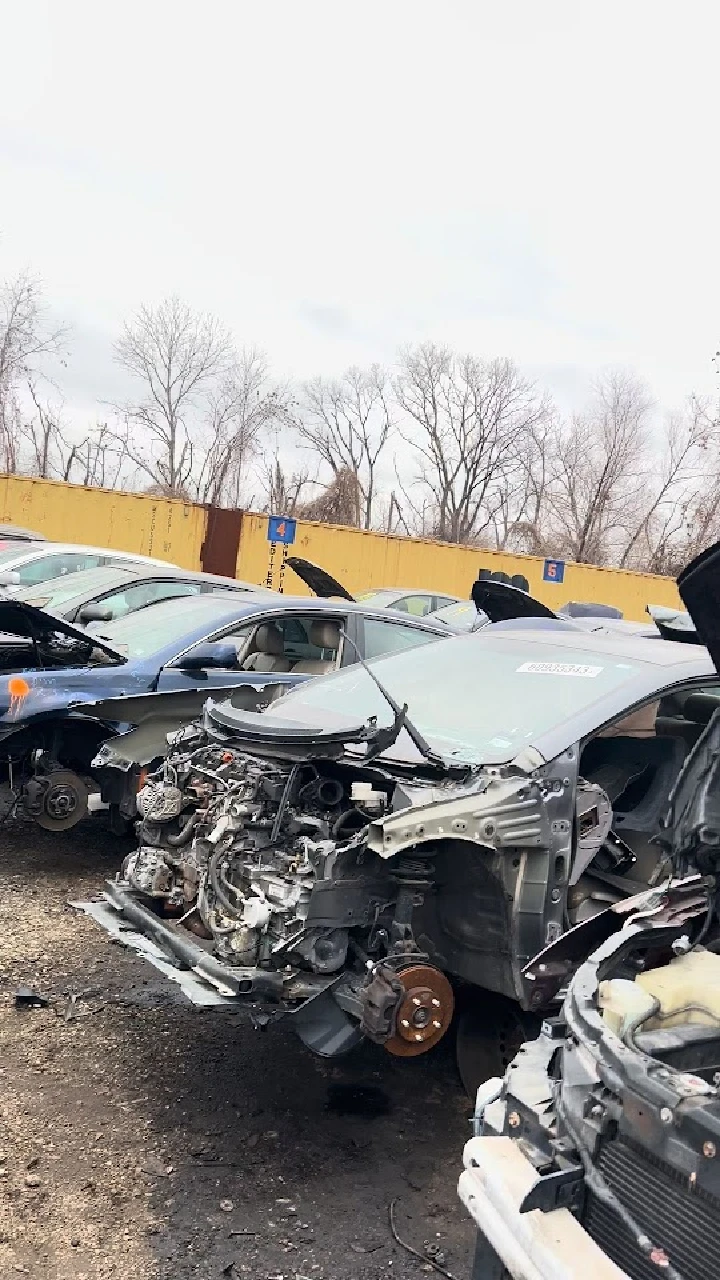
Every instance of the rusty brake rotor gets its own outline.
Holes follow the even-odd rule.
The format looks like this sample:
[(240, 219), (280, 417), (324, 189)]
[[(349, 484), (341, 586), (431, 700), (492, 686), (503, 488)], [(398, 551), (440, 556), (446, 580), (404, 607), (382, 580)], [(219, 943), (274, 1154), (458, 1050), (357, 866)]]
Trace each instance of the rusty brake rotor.
[(417, 1056), (433, 1048), (449, 1028), (454, 1011), (454, 998), (451, 984), (441, 971), (429, 965), (415, 965), (401, 971), (396, 975), (405, 990), (395, 1017), (395, 1034), (383, 1043), (386, 1050), (396, 1056)]

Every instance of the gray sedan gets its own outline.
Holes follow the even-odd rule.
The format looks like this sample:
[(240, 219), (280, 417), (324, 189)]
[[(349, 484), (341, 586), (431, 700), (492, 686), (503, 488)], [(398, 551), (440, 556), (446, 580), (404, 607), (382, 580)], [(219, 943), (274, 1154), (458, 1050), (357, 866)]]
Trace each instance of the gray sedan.
[(17, 589), (13, 597), (70, 621), (85, 624), (96, 621), (110, 621), (160, 601), (176, 597), (221, 592), (250, 592), (256, 595), (274, 597), (277, 593), (251, 583), (217, 576), (178, 569), (168, 566), (154, 568), (145, 563), (129, 561), (123, 564), (85, 570)]

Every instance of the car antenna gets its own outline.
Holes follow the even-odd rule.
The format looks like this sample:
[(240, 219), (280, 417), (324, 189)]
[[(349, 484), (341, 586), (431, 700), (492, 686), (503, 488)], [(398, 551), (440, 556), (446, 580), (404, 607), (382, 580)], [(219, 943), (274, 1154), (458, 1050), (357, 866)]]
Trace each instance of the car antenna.
[(429, 763), (447, 770), (447, 762), (437, 753), (430, 746), (408, 717), (408, 707), (407, 702), (401, 707), (377, 677), (360, 653), (356, 644), (341, 627), (340, 635), (352, 648), (358, 662), (365, 670), (377, 687), (395, 714), (393, 724), (384, 730), (380, 729), (371, 749), (365, 759), (370, 760), (384, 751), (395, 742), (404, 728), (419, 751)]

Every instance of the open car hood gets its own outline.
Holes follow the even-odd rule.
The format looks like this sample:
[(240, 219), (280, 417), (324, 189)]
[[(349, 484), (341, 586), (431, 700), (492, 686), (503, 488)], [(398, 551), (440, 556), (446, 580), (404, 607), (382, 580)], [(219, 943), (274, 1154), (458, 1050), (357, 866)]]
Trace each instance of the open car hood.
[(317, 596), (323, 598), (339, 598), (354, 602), (354, 597), (326, 571), (310, 562), (298, 557), (289, 556), (286, 563)]
[(704, 644), (689, 613), (664, 606), (647, 605), (647, 612), (653, 621), (663, 639), (686, 643)]
[(701, 644), (707, 647), (716, 669), (720, 672), (720, 543), (715, 543), (687, 565), (677, 579), (679, 593), (688, 610)]
[(0, 633), (7, 633), (24, 639), (39, 640), (52, 635), (60, 635), (100, 650), (115, 661), (125, 663), (127, 658), (103, 639), (44, 610), (25, 602), (11, 598), (0, 598)]
[(557, 619), (558, 615), (547, 606), (525, 592), (511, 585), (490, 579), (474, 582), (471, 594), (476, 608), (486, 614), (492, 623), (511, 620), (517, 618), (542, 618)]
[[(90, 702), (86, 700), (70, 703), (68, 708), (107, 724), (133, 726), (130, 730), (108, 740), (102, 746), (102, 764), (125, 770), (134, 764), (147, 765), (166, 753), (168, 735), (184, 728), (200, 717), (208, 698), (218, 690), (199, 689), (112, 697)], [(264, 708), (284, 691), (285, 686), (273, 682), (272, 673), (268, 673), (268, 684), (239, 686), (231, 692), (235, 706), (257, 711)]]

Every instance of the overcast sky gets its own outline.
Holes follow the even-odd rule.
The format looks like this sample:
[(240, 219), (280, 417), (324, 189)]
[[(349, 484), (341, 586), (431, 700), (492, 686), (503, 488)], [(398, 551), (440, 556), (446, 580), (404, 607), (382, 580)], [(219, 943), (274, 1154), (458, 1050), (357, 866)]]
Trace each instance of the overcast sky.
[(482, 355), (509, 355), (548, 386), (565, 409), (580, 402), (596, 369), (616, 363), (636, 367), (664, 406), (678, 404), (688, 392), (717, 390), (711, 357), (720, 344), (718, 125), (718, 5), (713, 3), (603, 3), (368, 0), (361, 4), (330, 0), (92, 0), (0, 0), (3, 52), (0, 82), (0, 279), (27, 265), (42, 277), (55, 312), (74, 326), (72, 358), (63, 376), (69, 409), (93, 416), (95, 400), (114, 397), (121, 383), (110, 348), (126, 314), (171, 292), (227, 321), (239, 342), (264, 346), (279, 374), (337, 373), (349, 364), (391, 360), (399, 343), (433, 338)]

